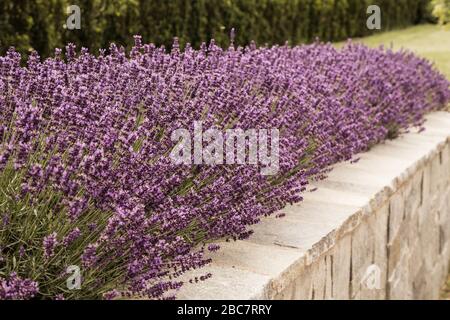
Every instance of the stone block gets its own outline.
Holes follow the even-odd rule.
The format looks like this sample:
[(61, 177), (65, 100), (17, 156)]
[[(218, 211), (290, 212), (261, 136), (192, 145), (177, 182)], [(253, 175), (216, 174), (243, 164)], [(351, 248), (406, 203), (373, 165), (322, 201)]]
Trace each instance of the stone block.
[[(430, 183), (431, 175), (431, 166), (427, 165), (423, 168), (422, 172), (421, 193), (420, 207), (420, 211), (421, 213), (425, 213), (429, 210), (431, 195), (431, 181)], [(421, 221), (422, 215), (420, 215), (419, 222)]]
[(441, 150), (440, 154), (441, 166), (442, 170), (441, 174), (443, 178), (443, 184), (447, 187), (450, 183), (450, 143), (447, 143), (445, 147)]
[(295, 281), (295, 286), (294, 299), (297, 300), (311, 300), (312, 298), (312, 277), (310, 268), (308, 266), (303, 273), (299, 274), (299, 276)]
[(440, 154), (435, 155), (431, 160), (431, 164), (430, 175), (431, 173), (430, 183), (431, 201), (435, 202), (438, 199), (441, 189), (444, 189), (443, 182), (447, 178), (443, 176), (443, 168), (441, 164), (441, 159)]
[(386, 205), (377, 210), (375, 215), (374, 215), (369, 218), (369, 223), (375, 226), (374, 243), (374, 255), (373, 264), (377, 266), (380, 270), (380, 284), (379, 288), (373, 289), (373, 294), (375, 299), (385, 299), (386, 295), (387, 268), (388, 258), (387, 239), (389, 212), (389, 207), (386, 203)]
[(399, 265), (405, 262), (405, 256), (409, 255), (410, 249), (406, 240), (407, 236), (408, 229), (405, 227), (400, 229), (400, 231), (397, 235), (388, 246), (388, 279), (393, 279), (399, 277), (398, 273)]
[(327, 265), (325, 257), (322, 257), (311, 265), (311, 300), (325, 300), (326, 296), (327, 274)]
[(333, 287), (332, 298), (339, 300), (349, 299), (350, 283), (351, 254), (351, 236), (347, 235), (339, 240), (334, 250), (333, 261)]
[(403, 222), (405, 218), (405, 202), (401, 190), (399, 190), (390, 197), (389, 211), (389, 234), (388, 232), (389, 238), (389, 243), (391, 243), (393, 239), (395, 239)]
[(386, 247), (387, 231), (388, 209), (387, 205), (368, 217), (362, 223), (355, 231), (352, 238), (351, 299), (384, 299), (386, 290), (386, 280), (387, 276), (386, 271), (387, 266), (386, 263), (387, 251)]
[(404, 190), (403, 195), (404, 193), (404, 200), (405, 215), (406, 219), (413, 219), (417, 215), (418, 211), (421, 201), (421, 192), (422, 176), (422, 172), (416, 172), (407, 184), (405, 184)]
[(424, 300), (429, 298), (432, 294), (431, 290), (432, 292), (431, 286), (429, 286), (429, 281), (427, 281), (427, 276), (428, 278), (429, 274), (426, 270), (424, 265), (422, 265), (422, 266), (417, 274), (414, 278), (413, 283), (413, 299), (416, 300)]
[(420, 271), (422, 267), (424, 259), (421, 249), (422, 247), (419, 240), (416, 235), (415, 241), (416, 240), (415, 242), (410, 243), (410, 258), (409, 269), (410, 267), (409, 273), (414, 282), (414, 280)]
[(424, 262), (427, 269), (431, 270), (436, 262), (439, 253), (440, 243), (440, 233), (438, 220), (438, 216), (437, 212), (430, 211), (424, 214), (424, 219), (420, 225), (419, 223), (419, 236), (421, 248), (422, 253), (424, 257)]
[(389, 270), (389, 275), (387, 293), (388, 291), (387, 297), (392, 300), (413, 299), (413, 288), (409, 265), (411, 261), (410, 258), (411, 252), (410, 254), (408, 246), (403, 246), (400, 255), (399, 259), (393, 270)]

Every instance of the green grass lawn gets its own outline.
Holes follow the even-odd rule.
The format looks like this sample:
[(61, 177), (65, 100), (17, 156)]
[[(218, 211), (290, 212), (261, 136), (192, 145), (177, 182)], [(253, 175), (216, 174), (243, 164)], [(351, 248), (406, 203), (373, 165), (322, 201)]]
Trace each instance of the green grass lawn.
[[(394, 50), (398, 50), (404, 48), (411, 50), (419, 55), (424, 57), (434, 62), (438, 69), (450, 79), (450, 26), (445, 27), (436, 25), (425, 24), (427, 25), (420, 25), (401, 30), (392, 31), (378, 34), (376, 35), (354, 40), (355, 41), (361, 42), (371, 47), (376, 47), (383, 44), (387, 47), (393, 46)], [(337, 43), (336, 46), (340, 46), (344, 43)]]

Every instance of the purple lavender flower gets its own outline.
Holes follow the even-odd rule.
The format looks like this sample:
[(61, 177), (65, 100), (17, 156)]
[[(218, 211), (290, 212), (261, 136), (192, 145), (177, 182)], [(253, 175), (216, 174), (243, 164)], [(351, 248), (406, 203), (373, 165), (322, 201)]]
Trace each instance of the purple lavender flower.
[(69, 246), (81, 236), (81, 232), (79, 228), (77, 227), (71, 231), (67, 236), (63, 238), (62, 243), (64, 247), (68, 247)]
[(58, 243), (57, 239), (57, 235), (56, 232), (53, 232), (53, 233), (45, 237), (43, 241), (44, 257), (47, 260), (51, 258), (54, 254), (55, 253), (55, 249)]
[(208, 250), (212, 252), (218, 251), (220, 248), (220, 246), (216, 244), (212, 244), (208, 245)]
[(93, 244), (91, 244), (87, 246), (82, 256), (82, 261), (84, 266), (87, 267), (91, 267), (96, 263), (98, 258), (97, 253), (97, 245)]
[(23, 279), (18, 276), (17, 273), (13, 272), (6, 279), (1, 277), (0, 278), (0, 300), (23, 300), (33, 298), (37, 294), (38, 290), (38, 283), (28, 279)]
[(106, 300), (112, 300), (120, 296), (120, 292), (119, 291), (114, 289), (115, 290), (111, 290), (105, 293), (104, 292), (103, 298)]
[(8, 226), (10, 219), (9, 215), (7, 214), (3, 214), (2, 217), (2, 226), (4, 227)]
[(22, 246), (20, 246), (19, 251), (19, 257), (22, 258), (24, 257), (25, 253), (25, 248)]
[(65, 300), (64, 295), (63, 294), (59, 294), (55, 296), (54, 300), (62, 301)]

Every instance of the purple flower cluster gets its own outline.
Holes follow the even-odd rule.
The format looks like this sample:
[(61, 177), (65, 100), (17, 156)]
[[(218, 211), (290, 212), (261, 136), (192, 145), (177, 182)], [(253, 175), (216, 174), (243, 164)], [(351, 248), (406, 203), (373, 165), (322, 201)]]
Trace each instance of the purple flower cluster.
[(53, 233), (49, 235), (44, 238), (43, 243), (44, 253), (45, 259), (47, 259), (51, 258), (54, 254), (56, 252), (54, 252), (57, 245), (58, 244), (57, 235), (54, 231)]
[(31, 299), (37, 294), (38, 290), (38, 284), (30, 279), (22, 279), (15, 273), (11, 273), (10, 276), (5, 279), (0, 276), (0, 300), (20, 300)]
[[(368, 48), (350, 43), (338, 51), (332, 45), (317, 43), (305, 46), (245, 47), (222, 49), (213, 43), (196, 51), (188, 46), (181, 52), (176, 41), (170, 53), (151, 44), (142, 45), (140, 37), (135, 37), (136, 43), (129, 55), (114, 44), (96, 56), (83, 47), (78, 55), (73, 45), (67, 46), (64, 59), (61, 50), (56, 50), (54, 57), (41, 61), (36, 52), (31, 55), (25, 68), (20, 66), (21, 56), (12, 49), (0, 61), (0, 172), (11, 162), (15, 169), (25, 171), (21, 197), (43, 195), (50, 189), (58, 194), (60, 211), (65, 213), (66, 233), (48, 233), (42, 241), (43, 254), (50, 259), (61, 246), (69, 253), (72, 243), (83, 243), (85, 252), (79, 257), (84, 270), (103, 270), (114, 262), (123, 269), (122, 288), (105, 289), (104, 296), (111, 299), (119, 294), (115, 289), (124, 289), (126, 295), (142, 295), (157, 299), (183, 285), (177, 278), (187, 270), (200, 267), (209, 262), (203, 253), (219, 249), (213, 242), (218, 239), (245, 239), (251, 234), (250, 225), (294, 202), (299, 202), (310, 180), (323, 178), (334, 163), (352, 159), (354, 155), (387, 138), (395, 136), (413, 125), (421, 126), (425, 112), (444, 107), (450, 99), (449, 82), (426, 61), (410, 53)], [(186, 166), (173, 164), (168, 156), (174, 145), (170, 133), (179, 128), (193, 129), (193, 122), (202, 120), (204, 128), (280, 129), (279, 172), (274, 176), (262, 176), (256, 165)], [(105, 222), (88, 220), (93, 210), (110, 213)], [(78, 228), (80, 221), (90, 221), (84, 230)], [(193, 281), (208, 279), (208, 275)]]

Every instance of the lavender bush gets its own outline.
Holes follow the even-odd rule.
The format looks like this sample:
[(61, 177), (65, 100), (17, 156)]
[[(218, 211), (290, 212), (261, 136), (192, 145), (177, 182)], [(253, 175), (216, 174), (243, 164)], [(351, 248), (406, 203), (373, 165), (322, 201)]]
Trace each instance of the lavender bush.
[[(30, 56), (26, 68), (20, 65), (21, 56), (11, 49), (0, 61), (0, 299), (68, 299), (129, 297), (172, 298), (182, 283), (178, 278), (189, 269), (201, 267), (209, 262), (204, 253), (218, 249), (217, 239), (245, 239), (251, 234), (250, 226), (288, 204), (301, 201), (309, 181), (323, 178), (335, 162), (353, 159), (354, 155), (387, 138), (396, 136), (412, 126), (421, 126), (424, 113), (446, 106), (450, 98), (449, 83), (426, 61), (406, 52), (367, 48), (350, 42), (341, 50), (320, 43), (292, 48), (288, 46), (235, 48), (232, 44), (226, 51), (212, 43), (197, 50), (188, 47), (181, 53), (176, 41), (171, 52), (151, 45), (142, 45), (140, 37), (135, 37), (136, 43), (129, 55), (115, 45), (95, 56), (83, 47), (78, 55), (73, 45), (67, 45), (65, 55), (58, 48), (53, 58), (41, 61), (36, 52)], [(173, 164), (168, 155), (175, 146), (169, 134), (178, 128), (191, 128), (196, 120), (202, 120), (204, 128), (280, 129), (279, 172), (274, 176), (262, 176), (258, 165), (186, 166)], [(66, 284), (69, 265), (81, 266), (81, 290), (69, 290)], [(206, 274), (190, 281), (199, 282), (211, 276)]]

